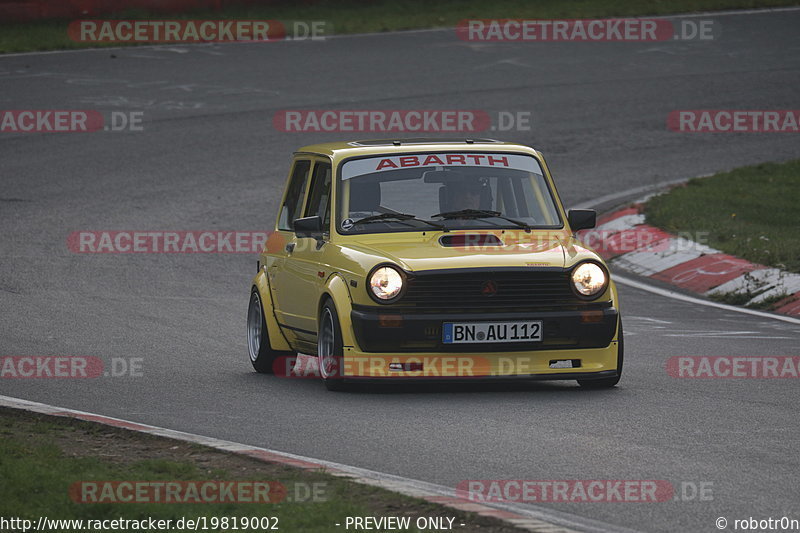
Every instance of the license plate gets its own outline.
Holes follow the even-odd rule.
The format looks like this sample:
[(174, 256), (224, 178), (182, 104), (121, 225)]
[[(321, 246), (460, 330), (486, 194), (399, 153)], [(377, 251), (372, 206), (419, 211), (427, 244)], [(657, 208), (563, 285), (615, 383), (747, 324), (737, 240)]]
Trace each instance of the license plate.
[(542, 321), (515, 321), (513, 322), (485, 322), (443, 323), (443, 343), (448, 344), (473, 343), (495, 343), (518, 342), (538, 342), (542, 340)]

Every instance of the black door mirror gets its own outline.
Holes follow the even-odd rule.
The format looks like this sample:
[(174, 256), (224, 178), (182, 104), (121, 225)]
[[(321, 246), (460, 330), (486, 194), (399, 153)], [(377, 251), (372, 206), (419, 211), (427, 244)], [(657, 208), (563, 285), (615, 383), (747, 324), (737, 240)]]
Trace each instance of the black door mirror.
[(593, 229), (596, 225), (596, 210), (580, 209), (568, 210), (568, 222), (570, 227), (573, 232), (584, 229)]
[(313, 216), (296, 219), (293, 222), (293, 228), (297, 237), (299, 238), (308, 237), (318, 238), (322, 236), (322, 219), (318, 216)]

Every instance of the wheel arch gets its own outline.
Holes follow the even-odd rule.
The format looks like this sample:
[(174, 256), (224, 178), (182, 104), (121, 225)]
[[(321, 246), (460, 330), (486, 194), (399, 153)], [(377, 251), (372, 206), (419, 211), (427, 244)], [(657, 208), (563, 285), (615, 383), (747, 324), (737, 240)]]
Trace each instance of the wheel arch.
[(351, 347), (355, 346), (355, 340), (353, 335), (351, 319), (352, 303), (349, 289), (346, 282), (342, 276), (338, 274), (332, 274), (328, 279), (317, 303), (317, 317), (319, 317), (323, 306), (328, 299), (332, 301), (337, 313), (341, 331), (343, 343), (345, 347)]
[(619, 338), (622, 314), (617, 286), (612, 278), (610, 285), (612, 299), (614, 307), (616, 308), (619, 316), (617, 330), (614, 336), (614, 340), (618, 340)]
[(262, 307), (262, 311), (266, 325), (271, 348), (277, 351), (293, 351), (280, 328), (274, 313), (271, 291), (268, 278), (263, 269), (258, 272), (253, 281), (251, 290), (256, 290), (259, 294)]

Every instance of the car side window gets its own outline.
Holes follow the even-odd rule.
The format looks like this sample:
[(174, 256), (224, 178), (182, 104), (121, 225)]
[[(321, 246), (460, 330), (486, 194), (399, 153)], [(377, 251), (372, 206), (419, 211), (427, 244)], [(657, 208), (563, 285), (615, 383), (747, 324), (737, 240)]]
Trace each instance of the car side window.
[(328, 163), (316, 163), (311, 182), (310, 197), (305, 212), (304, 216), (319, 216), (323, 222), (323, 227), (327, 229), (329, 227), (330, 217), (331, 173), (331, 165)]
[(305, 197), (306, 185), (311, 163), (309, 160), (297, 160), (294, 165), (286, 197), (281, 209), (278, 224), (278, 229), (282, 230), (293, 231), (292, 222), (301, 216), (299, 214)]

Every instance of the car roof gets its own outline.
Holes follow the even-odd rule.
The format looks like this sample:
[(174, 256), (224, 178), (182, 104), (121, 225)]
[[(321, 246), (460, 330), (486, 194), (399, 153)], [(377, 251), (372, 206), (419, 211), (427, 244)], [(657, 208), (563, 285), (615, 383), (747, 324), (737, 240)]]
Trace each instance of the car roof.
[(317, 144), (305, 146), (297, 150), (296, 153), (307, 153), (331, 156), (346, 156), (398, 152), (428, 150), (443, 150), (454, 149), (459, 150), (470, 149), (494, 149), (502, 147), (506, 151), (510, 148), (523, 149), (530, 152), (531, 147), (517, 143), (501, 141), (483, 138), (408, 138), (406, 139), (378, 139), (334, 142)]

